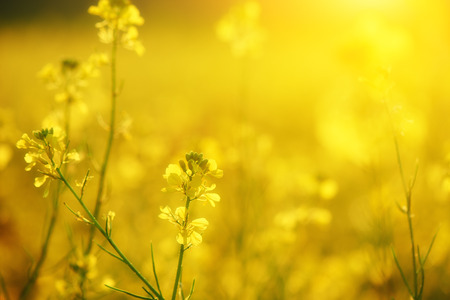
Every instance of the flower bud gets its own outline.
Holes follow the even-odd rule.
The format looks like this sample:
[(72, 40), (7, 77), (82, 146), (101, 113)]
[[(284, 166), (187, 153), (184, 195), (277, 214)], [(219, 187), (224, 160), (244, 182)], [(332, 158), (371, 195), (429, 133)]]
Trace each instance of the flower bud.
[(203, 159), (199, 164), (199, 166), (204, 172), (207, 166), (208, 161), (207, 159)]
[(192, 162), (194, 161), (192, 159), (188, 161), (188, 166), (191, 171), (194, 172), (194, 167)]
[(186, 170), (186, 165), (184, 161), (185, 160), (180, 160), (179, 163), (180, 167), (182, 168), (185, 173), (187, 169)]

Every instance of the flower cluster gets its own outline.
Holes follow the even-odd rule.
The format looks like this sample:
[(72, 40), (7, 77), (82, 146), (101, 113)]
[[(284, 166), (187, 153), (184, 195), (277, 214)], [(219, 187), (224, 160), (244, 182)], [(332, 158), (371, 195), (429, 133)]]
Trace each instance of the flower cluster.
[(60, 179), (59, 173), (56, 170), (63, 165), (75, 161), (79, 161), (81, 156), (74, 150), (68, 152), (67, 149), (65, 134), (59, 127), (48, 129), (43, 129), (39, 131), (33, 131), (34, 139), (30, 138), (26, 133), (22, 135), (21, 139), (16, 144), (17, 148), (28, 150), (24, 158), (28, 164), (25, 170), (30, 171), (34, 166), (41, 175), (35, 178), (34, 186), (40, 187), (47, 183), (44, 195), (45, 198), (49, 192), (49, 183), (54, 179)]
[(179, 207), (173, 212), (169, 206), (161, 207), (160, 218), (167, 220), (178, 227), (179, 231), (177, 238), (178, 243), (187, 246), (200, 244), (202, 241), (202, 232), (206, 229), (209, 224), (205, 218), (201, 218), (190, 221), (188, 220), (189, 212), (188, 210), (190, 202), (195, 200), (209, 202), (213, 208), (216, 203), (220, 201), (220, 196), (216, 193), (212, 193), (216, 186), (215, 184), (209, 184), (207, 178), (210, 177), (221, 178), (223, 175), (223, 171), (217, 168), (216, 162), (211, 159), (205, 159), (202, 154), (191, 152), (186, 155), (186, 161), (180, 159), (179, 164), (171, 164), (167, 167), (163, 178), (167, 180), (168, 187), (162, 189), (163, 192), (178, 192), (184, 195), (183, 199), (186, 200), (186, 207)]
[(255, 56), (259, 55), (261, 44), (264, 39), (264, 33), (259, 24), (260, 6), (258, 2), (254, 1), (249, 1), (247, 2), (232, 8), (229, 13), (224, 16), (219, 22), (216, 28), (218, 37), (223, 41), (230, 43), (234, 55), (238, 57), (243, 57), (248, 55)]
[(101, 53), (97, 53), (91, 55), (86, 62), (81, 62), (71, 59), (63, 59), (60, 64), (56, 66), (50, 63), (44, 66), (38, 75), (45, 83), (48, 89), (56, 91), (55, 97), (55, 101), (60, 102), (76, 103), (80, 104), (81, 96), (81, 91), (87, 84), (87, 79), (99, 76), (99, 67), (108, 63), (108, 58), (106, 54)]
[(185, 207), (179, 207), (173, 212), (170, 207), (166, 206), (167, 207), (161, 208), (162, 213), (158, 216), (162, 219), (168, 220), (171, 223), (177, 226), (179, 230), (179, 232), (176, 239), (179, 244), (188, 245), (199, 245), (202, 241), (202, 232), (208, 227), (209, 223), (205, 218), (199, 218), (187, 223), (187, 212)]
[(88, 12), (93, 15), (97, 15), (103, 19), (103, 21), (96, 24), (96, 27), (100, 30), (98, 34), (101, 42), (109, 44), (116, 40), (118, 42), (126, 49), (133, 50), (139, 55), (143, 54), (145, 50), (141, 42), (138, 38), (139, 34), (136, 26), (140, 26), (144, 24), (144, 20), (140, 15), (140, 13), (137, 7), (131, 4), (129, 0), (99, 0), (98, 5), (89, 7)]

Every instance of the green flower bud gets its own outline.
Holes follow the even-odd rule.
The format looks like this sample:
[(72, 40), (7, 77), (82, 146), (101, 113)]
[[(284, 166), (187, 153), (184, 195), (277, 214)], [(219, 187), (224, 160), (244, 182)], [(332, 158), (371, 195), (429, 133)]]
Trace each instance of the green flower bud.
[(188, 166), (191, 171), (194, 172), (193, 160), (192, 159), (188, 161)]
[(199, 166), (204, 172), (205, 170), (205, 169), (207, 166), (208, 161), (207, 159), (203, 159), (199, 164)]
[(73, 70), (77, 68), (79, 64), (76, 60), (72, 59), (65, 59), (61, 61), (63, 71), (69, 70)]
[(186, 165), (184, 161), (185, 160), (180, 160), (179, 163), (180, 167), (182, 168), (185, 173), (187, 169), (186, 170)]

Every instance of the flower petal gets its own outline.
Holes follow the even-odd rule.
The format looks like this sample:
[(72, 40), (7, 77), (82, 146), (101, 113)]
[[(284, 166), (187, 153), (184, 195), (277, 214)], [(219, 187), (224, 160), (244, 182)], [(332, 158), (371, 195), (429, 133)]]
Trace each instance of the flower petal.
[(35, 187), (41, 187), (46, 181), (48, 177), (49, 176), (44, 175), (44, 176), (37, 177), (36, 176), (35, 181), (34, 183)]

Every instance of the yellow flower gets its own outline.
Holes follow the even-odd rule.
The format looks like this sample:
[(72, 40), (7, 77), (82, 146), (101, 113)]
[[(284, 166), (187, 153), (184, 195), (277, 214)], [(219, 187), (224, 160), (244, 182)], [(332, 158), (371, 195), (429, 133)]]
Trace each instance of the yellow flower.
[(26, 133), (22, 135), (21, 139), (16, 143), (17, 148), (29, 150), (24, 157), (24, 159), (28, 164), (24, 170), (29, 171), (35, 167), (36, 167), (41, 176), (36, 177), (34, 184), (36, 187), (40, 187), (47, 183), (44, 193), (45, 198), (49, 192), (49, 183), (54, 179), (60, 179), (57, 169), (63, 165), (71, 162), (80, 160), (79, 154), (74, 150), (68, 152), (66, 148), (65, 135), (63, 131), (59, 128), (51, 128), (33, 132), (34, 139), (31, 139)]
[(80, 62), (70, 59), (66, 59), (62, 60), (60, 65), (49, 64), (45, 65), (38, 75), (44, 82), (49, 90), (55, 91), (55, 101), (59, 102), (78, 103), (83, 109), (84, 107), (80, 100), (82, 99), (82, 89), (87, 86), (87, 80), (90, 78), (99, 76), (99, 67), (108, 63), (108, 58), (106, 54), (101, 53), (97, 53), (91, 55), (86, 62)]
[(186, 222), (187, 218), (187, 212), (185, 207), (178, 207), (173, 213), (169, 206), (159, 208), (161, 209), (161, 214), (158, 216), (162, 219), (167, 220), (178, 227), (179, 231), (176, 238), (177, 242), (188, 247), (192, 245), (195, 246), (199, 245), (202, 241), (202, 233), (208, 228), (209, 222), (205, 218), (201, 218), (195, 219), (190, 222)]
[(138, 31), (136, 26), (140, 26), (144, 24), (144, 20), (140, 15), (140, 13), (136, 6), (132, 5), (129, 0), (99, 0), (98, 5), (89, 7), (88, 12), (93, 15), (101, 17), (104, 21), (96, 23), (96, 27), (100, 30), (98, 34), (101, 42), (109, 44), (113, 42), (115, 38), (124, 48), (136, 51), (138, 55), (142, 55), (145, 50), (138, 38)]
[(168, 186), (162, 189), (163, 192), (179, 192), (185, 195), (191, 200), (207, 201), (214, 207), (216, 202), (220, 202), (220, 196), (215, 193), (209, 193), (216, 188), (216, 184), (209, 184), (207, 178), (212, 177), (219, 178), (223, 177), (223, 171), (217, 168), (217, 163), (211, 159), (205, 159), (202, 154), (192, 152), (187, 154), (186, 155), (186, 160), (180, 160), (178, 165), (176, 164), (171, 164), (167, 167), (163, 178), (167, 180)]
[(259, 24), (260, 6), (258, 2), (254, 1), (249, 1), (245, 3), (232, 8), (229, 13), (224, 16), (219, 22), (216, 29), (217, 35), (222, 41), (230, 43), (232, 52), (237, 57), (252, 56), (256, 56), (260, 53), (261, 44), (264, 39), (264, 34)]
[(89, 279), (93, 279), (97, 276), (98, 272), (97, 267), (97, 257), (92, 254), (85, 255), (79, 248), (77, 251), (74, 251), (69, 263), (70, 267), (73, 271), (77, 273), (82, 274)]

